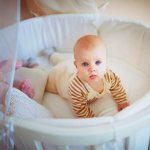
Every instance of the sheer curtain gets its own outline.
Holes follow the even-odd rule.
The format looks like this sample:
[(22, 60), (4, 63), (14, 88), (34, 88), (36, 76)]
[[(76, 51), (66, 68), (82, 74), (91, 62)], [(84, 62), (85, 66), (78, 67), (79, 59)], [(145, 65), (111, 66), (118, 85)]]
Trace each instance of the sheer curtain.
[(10, 102), (11, 92), (13, 83), (15, 68), (17, 52), (17, 38), (18, 28), (20, 17), (20, 0), (0, 0), (0, 128), (0, 149), (13, 149), (13, 125), (7, 119), (7, 112), (9, 108)]

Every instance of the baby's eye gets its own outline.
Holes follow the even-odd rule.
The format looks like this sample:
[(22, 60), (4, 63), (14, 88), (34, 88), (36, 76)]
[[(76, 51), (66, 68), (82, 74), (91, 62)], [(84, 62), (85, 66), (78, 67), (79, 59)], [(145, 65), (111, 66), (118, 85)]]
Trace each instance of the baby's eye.
[(82, 65), (83, 67), (87, 67), (89, 64), (87, 62), (83, 62)]
[(98, 60), (94, 63), (97, 65), (101, 64), (101, 62), (102, 61)]

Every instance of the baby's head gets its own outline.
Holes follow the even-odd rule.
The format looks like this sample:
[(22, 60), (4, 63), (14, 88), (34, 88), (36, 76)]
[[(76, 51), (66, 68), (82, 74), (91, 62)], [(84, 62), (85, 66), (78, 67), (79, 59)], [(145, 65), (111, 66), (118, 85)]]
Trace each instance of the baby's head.
[(74, 47), (74, 56), (75, 62), (74, 62), (78, 72), (78, 76), (84, 81), (86, 82), (93, 81), (98, 81), (98, 80), (103, 78), (104, 74), (106, 71), (106, 48), (104, 43), (101, 38), (95, 35), (87, 35), (82, 37), (76, 42), (76, 43)]

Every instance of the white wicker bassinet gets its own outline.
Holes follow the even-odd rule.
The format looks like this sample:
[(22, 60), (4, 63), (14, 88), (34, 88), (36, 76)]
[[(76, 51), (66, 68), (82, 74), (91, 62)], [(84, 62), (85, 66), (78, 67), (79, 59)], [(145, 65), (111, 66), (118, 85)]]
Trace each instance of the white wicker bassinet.
[[(53, 15), (31, 19), (21, 22), (19, 36), (19, 48), (18, 57), (25, 59), (31, 57), (37, 56), (38, 52), (43, 49), (55, 47), (60, 53), (71, 53), (74, 43), (81, 35), (90, 34), (100, 34), (106, 43), (108, 50), (109, 65), (121, 76), (125, 87), (131, 100), (131, 106), (119, 113), (112, 116), (106, 115), (102, 117), (91, 119), (67, 119), (64, 117), (56, 119), (48, 118), (50, 119), (23, 119), (14, 117), (8, 118), (13, 122), (15, 129), (14, 133), (15, 137), (16, 147), (20, 150), (32, 150), (36, 149), (40, 150), (42, 149), (53, 150), (57, 149), (66, 150), (73, 150), (71, 149), (80, 150), (104, 150), (109, 149), (147, 150), (149, 145), (150, 139), (150, 68), (149, 70), (150, 62), (150, 27), (136, 22), (105, 17), (106, 16), (94, 15), (75, 15)], [(51, 101), (55, 101), (55, 97), (51, 96)], [(63, 109), (63, 105), (59, 107), (58, 109)]]

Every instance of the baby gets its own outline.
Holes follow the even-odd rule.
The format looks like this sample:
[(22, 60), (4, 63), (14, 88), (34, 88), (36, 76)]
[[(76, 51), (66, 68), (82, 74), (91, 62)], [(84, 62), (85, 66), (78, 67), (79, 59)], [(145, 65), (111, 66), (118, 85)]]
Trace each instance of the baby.
[[(76, 68), (77, 72), (73, 70), (74, 71), (68, 71), (66, 70), (71, 69), (67, 67), (68, 65), (64, 66), (64, 70), (62, 71), (65, 71), (62, 75), (64, 77), (66, 72), (71, 74), (68, 74), (67, 78), (64, 78), (64, 91), (62, 92), (59, 90), (59, 86), (61, 86), (61, 81), (59, 85), (56, 83), (58, 82), (56, 76), (55, 79), (51, 75), (52, 72), (50, 72), (47, 85), (46, 90), (50, 92), (58, 93), (60, 96), (65, 97), (62, 93), (67, 91), (66, 90), (65, 91), (67, 85), (67, 90), (69, 94), (68, 98), (66, 95), (66, 98), (70, 100), (71, 102), (72, 108), (76, 116), (82, 118), (89, 118), (96, 117), (96, 116), (92, 110), (90, 109), (89, 104), (90, 104), (101, 98), (107, 93), (111, 93), (112, 96), (116, 103), (118, 107), (118, 111), (120, 111), (129, 105), (128, 102), (125, 90), (124, 89), (121, 84), (119, 77), (113, 72), (112, 71), (107, 69), (106, 62), (106, 48), (104, 43), (98, 36), (94, 35), (88, 35), (81, 37), (77, 42), (74, 47), (74, 64)], [(59, 67), (60, 68), (59, 72), (62, 70), (62, 66), (57, 66), (60, 64), (58, 62), (58, 65), (51, 70), (59, 70), (57, 68)], [(61, 79), (61, 74), (59, 73), (57, 74)], [(53, 83), (53, 88), (50, 87), (50, 83), (52, 85)]]

